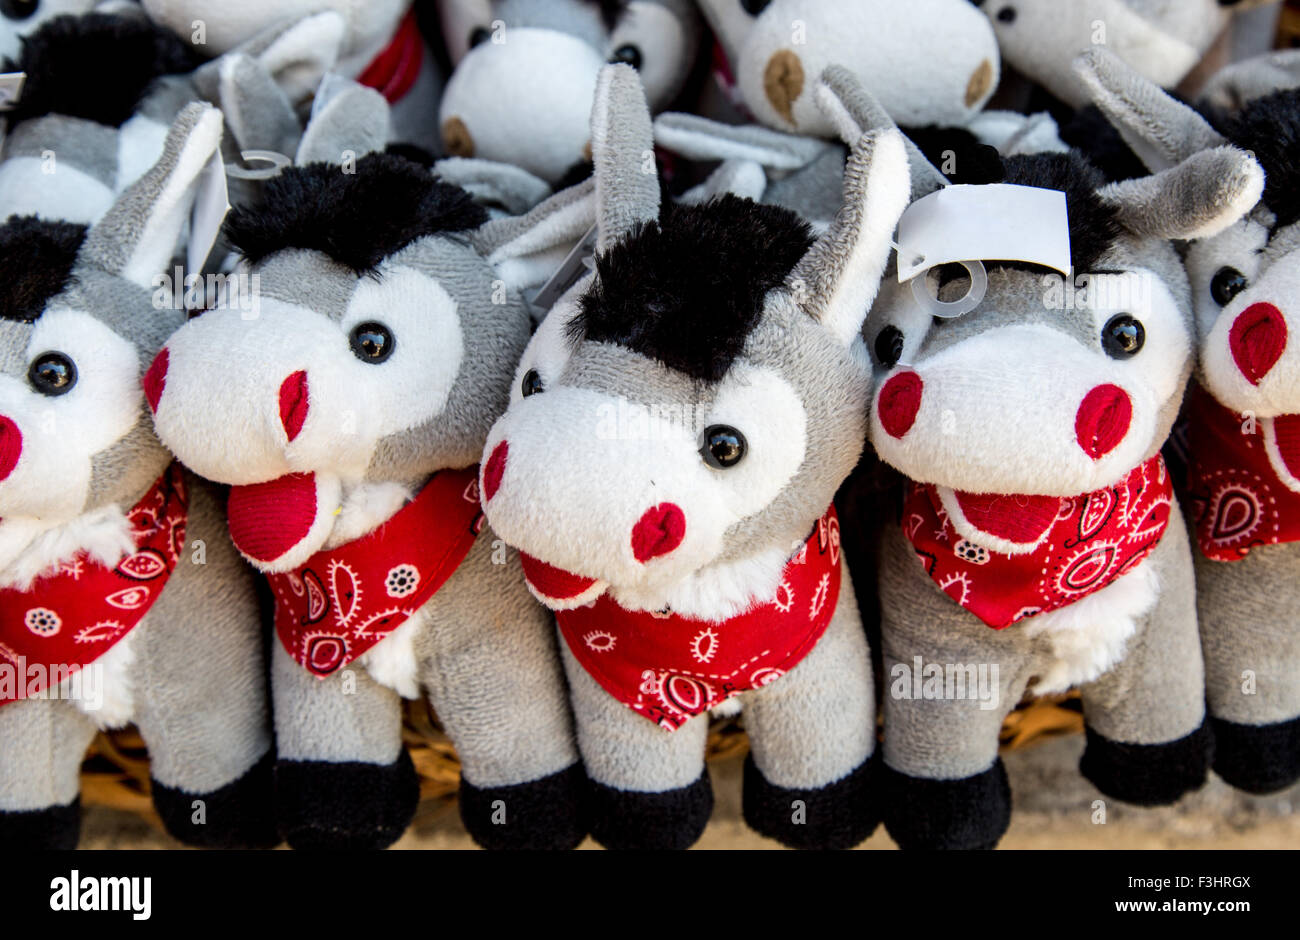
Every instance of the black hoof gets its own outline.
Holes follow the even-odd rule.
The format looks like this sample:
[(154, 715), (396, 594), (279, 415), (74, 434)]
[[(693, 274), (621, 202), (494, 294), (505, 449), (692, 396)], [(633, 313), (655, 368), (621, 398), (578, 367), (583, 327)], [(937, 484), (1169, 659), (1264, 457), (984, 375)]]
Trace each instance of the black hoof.
[(461, 817), (467, 830), (477, 843), (487, 849), (554, 850), (573, 849), (587, 834), (586, 811), (587, 780), (581, 764), (575, 765), (541, 779), (517, 785), (479, 789), (461, 777), (459, 800)]
[(1130, 744), (1113, 741), (1086, 727), (1086, 747), (1080, 761), (1080, 772), (1105, 795), (1139, 806), (1171, 805), (1185, 794), (1202, 786), (1205, 782), (1214, 752), (1214, 740), (1207, 721), (1187, 736), (1162, 744)]
[(326, 849), (361, 850), (386, 848), (400, 838), (413, 818), (419, 797), (419, 781), (409, 754), (403, 748), (394, 764), (382, 765), (360, 762), (279, 761), (276, 766), (275, 781), (277, 816), (281, 835), (294, 849)]
[(746, 759), (744, 768), (742, 806), (745, 822), (757, 832), (795, 849), (850, 849), (868, 838), (880, 822), (878, 789), (880, 780), (879, 759), (875, 754), (845, 777), (824, 787), (815, 789), (789, 789), (771, 784), (756, 766), (751, 753)]
[(245, 849), (274, 847), (279, 841), (274, 815), (273, 780), (274, 755), (268, 752), (241, 777), (214, 792), (192, 793), (166, 786), (155, 780), (151, 781), (154, 805), (168, 833), (186, 845), (214, 849)]
[(1212, 718), (1211, 722), (1215, 743), (1214, 769), (1222, 779), (1236, 788), (1252, 794), (1269, 794), (1285, 788), (1300, 780), (1300, 716), (1289, 721), (1264, 725), (1244, 725)]
[(79, 840), (81, 817), (79, 796), (70, 803), (29, 811), (0, 811), (0, 846), (12, 851), (65, 850), (76, 849)]
[(706, 826), (713, 807), (713, 794), (707, 768), (694, 783), (684, 788), (654, 793), (619, 790), (592, 781), (590, 785), (592, 809), (592, 836), (607, 849), (687, 849), (697, 841)]
[(1011, 810), (1011, 792), (1003, 762), (998, 757), (989, 769), (975, 776), (952, 780), (917, 778), (897, 771), (883, 764), (885, 806), (884, 821), (888, 833), (903, 850), (986, 850), (995, 848), (1009, 826)]

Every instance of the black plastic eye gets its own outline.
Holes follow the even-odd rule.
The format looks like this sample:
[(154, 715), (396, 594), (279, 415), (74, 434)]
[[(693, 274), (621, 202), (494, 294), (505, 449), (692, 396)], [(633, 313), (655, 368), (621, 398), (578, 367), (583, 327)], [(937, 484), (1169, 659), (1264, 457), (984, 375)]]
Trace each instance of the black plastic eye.
[(1121, 314), (1113, 317), (1107, 322), (1102, 331), (1102, 344), (1105, 351), (1111, 358), (1120, 359), (1132, 357), (1141, 351), (1145, 342), (1145, 328), (1141, 322), (1128, 314)]
[(26, 20), (36, 13), (40, 6), (39, 0), (0, 0), (0, 14), (10, 20)]
[(893, 325), (886, 325), (877, 336), (874, 344), (874, 348), (877, 359), (883, 366), (890, 368), (896, 365), (901, 359), (904, 347), (904, 334), (899, 328)]
[(524, 376), (521, 385), (521, 392), (524, 397), (529, 397), (533, 395), (541, 393), (544, 389), (542, 380), (536, 369), (530, 369)]
[(490, 40), (491, 38), (491, 33), (486, 27), (478, 26), (471, 30), (468, 39), (469, 47), (472, 48)]
[(395, 339), (389, 329), (382, 324), (375, 322), (367, 322), (359, 325), (353, 329), (350, 338), (350, 345), (357, 358), (369, 364), (378, 364), (384, 362), (391, 356), (395, 346)]
[(724, 469), (736, 466), (744, 457), (747, 450), (747, 443), (743, 434), (734, 428), (722, 424), (705, 428), (703, 437), (704, 443), (699, 452), (707, 465), (716, 469)]
[(1221, 306), (1226, 306), (1239, 294), (1247, 288), (1249, 283), (1246, 277), (1237, 269), (1230, 267), (1223, 267), (1214, 276), (1211, 282), (1211, 294), (1216, 303)]
[(614, 51), (611, 57), (610, 62), (614, 64), (627, 64), (638, 70), (642, 67), (642, 54), (640, 49), (636, 45), (627, 44), (620, 47)]
[(745, 11), (752, 16), (758, 16), (770, 4), (771, 0), (740, 0), (740, 4)]
[(38, 357), (31, 365), (28, 375), (29, 382), (36, 391), (44, 395), (53, 397), (67, 393), (76, 385), (78, 374), (73, 360), (61, 352), (47, 352)]
[(999, 10), (997, 14), (997, 19), (1008, 24), (1013, 23), (1017, 17), (1017, 12), (1014, 7), (1008, 6)]

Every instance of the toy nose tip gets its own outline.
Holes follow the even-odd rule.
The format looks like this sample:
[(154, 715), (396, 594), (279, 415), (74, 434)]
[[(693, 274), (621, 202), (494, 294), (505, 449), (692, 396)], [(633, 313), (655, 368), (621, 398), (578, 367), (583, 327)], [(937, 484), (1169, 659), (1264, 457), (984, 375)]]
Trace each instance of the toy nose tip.
[(301, 431), (309, 410), (309, 389), (307, 373), (300, 369), (284, 380), (279, 389), (279, 410), (281, 422), (289, 442), (294, 441)]
[(441, 131), (444, 148), (449, 155), (467, 158), (472, 157), (475, 152), (475, 142), (463, 120), (459, 117), (453, 115), (442, 122)]
[(1076, 415), (1076, 437), (1080, 447), (1094, 460), (1098, 460), (1115, 449), (1128, 433), (1132, 417), (1132, 405), (1130, 397), (1124, 390), (1114, 385), (1102, 385), (1091, 390), (1085, 397)]
[(160, 400), (165, 389), (166, 377), (169, 366), (169, 350), (164, 346), (157, 355), (144, 376), (142, 382), (147, 401), (152, 412), (156, 413)]
[(505, 470), (508, 454), (508, 443), (504, 440), (496, 445), (483, 469), (482, 490), (485, 501), (490, 501), (499, 490)]
[(805, 81), (803, 66), (798, 56), (790, 49), (780, 49), (771, 56), (764, 69), (763, 85), (765, 94), (769, 102), (781, 117), (791, 124), (795, 124), (792, 111), (794, 103), (802, 92)]
[(676, 549), (684, 539), (686, 528), (686, 519), (683, 511), (673, 503), (661, 503), (645, 512), (633, 529), (631, 539), (634, 556), (639, 563), (645, 563), (652, 559), (669, 553)]
[(1230, 329), (1229, 342), (1231, 353), (1238, 368), (1252, 385), (1258, 385), (1277, 363), (1286, 349), (1288, 334), (1285, 317), (1275, 305), (1261, 302), (1252, 304), (1239, 314)]
[(22, 451), (22, 435), (16, 424), (9, 417), (0, 416), (0, 481), (6, 479), (12, 472), (18, 461)]
[(920, 376), (914, 372), (904, 372), (894, 376), (887, 381), (879, 393), (877, 405), (878, 416), (885, 431), (893, 437), (901, 439), (908, 433), (914, 424), (922, 401), (924, 384)]

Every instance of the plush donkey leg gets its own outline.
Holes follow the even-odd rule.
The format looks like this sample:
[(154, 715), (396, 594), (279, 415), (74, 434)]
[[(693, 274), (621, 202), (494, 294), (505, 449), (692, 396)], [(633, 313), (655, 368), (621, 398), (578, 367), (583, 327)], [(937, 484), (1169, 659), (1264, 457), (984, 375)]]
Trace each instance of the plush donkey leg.
[(76, 848), (80, 831), (79, 773), (84, 754), (95, 734), (95, 725), (71, 703), (59, 700), (30, 699), (11, 703), (0, 708), (0, 844), (12, 851)]
[(1105, 795), (1139, 805), (1165, 805), (1205, 783), (1214, 745), (1205, 716), (1204, 677), (1195, 608), (1195, 586), (1186, 530), (1175, 504), (1166, 534), (1143, 565), (1152, 565), (1161, 591), (1155, 607), (1139, 624), (1137, 634), (1129, 640), (1125, 659), (1099, 679), (1081, 687), (1088, 741), (1079, 768)]
[(494, 536), (482, 533), (454, 576), (442, 587), (431, 610), (431, 626), (417, 640), (428, 695), (461, 760), (460, 812), (466, 828), (481, 846), (499, 849), (570, 849), (587, 836), (586, 807), (587, 782), (578, 756), (551, 615), (528, 594), (517, 558), (509, 558), (506, 565), (492, 564)]
[(697, 716), (670, 734), (622, 704), (596, 683), (561, 642), (564, 665), (569, 679), (579, 747), (590, 779), (591, 835), (609, 849), (687, 849), (697, 841), (706, 826), (713, 807), (713, 792), (703, 756), (708, 730), (708, 715)]
[(743, 719), (753, 747), (744, 769), (743, 811), (747, 823), (755, 830), (796, 849), (848, 849), (869, 837), (880, 821), (879, 771), (876, 750), (875, 700), (870, 654), (846, 570), (837, 608), (824, 636), (810, 654), (784, 677), (745, 696)]
[(1200, 628), (1205, 661), (1207, 698), (1215, 740), (1214, 770), (1228, 783), (1247, 792), (1260, 794), (1278, 791), (1300, 780), (1300, 641), (1300, 630), (1295, 625), (1294, 594), (1300, 579), (1300, 545), (1255, 547), (1244, 559), (1230, 563), (1210, 561), (1198, 555), (1196, 571)]
[(272, 683), (278, 756), (275, 774), (275, 804), (280, 833), (295, 849), (376, 849), (388, 847), (402, 835), (414, 815), (419, 795), (418, 776), (401, 740), (400, 699), (396, 693), (374, 681), (363, 667), (349, 667), (321, 681), (288, 656), (279, 642), (272, 643)]

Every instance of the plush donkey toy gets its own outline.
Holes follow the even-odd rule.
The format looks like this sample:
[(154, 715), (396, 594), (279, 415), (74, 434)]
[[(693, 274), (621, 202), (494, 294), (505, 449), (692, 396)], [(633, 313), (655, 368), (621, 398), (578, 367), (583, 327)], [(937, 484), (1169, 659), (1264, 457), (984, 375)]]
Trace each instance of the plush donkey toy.
[[(1156, 176), (1108, 186), (1078, 153), (1009, 157), (988, 169), (988, 185), (956, 186), (928, 196), (923, 223), (911, 208), (900, 225), (900, 264), (922, 280), (902, 285), (892, 277), (868, 319), (866, 334), (881, 379), (870, 414), (870, 437), (880, 457), (910, 478), (899, 525), (886, 529), (881, 548), (882, 641), (886, 676), (884, 758), (889, 782), (886, 827), (902, 847), (975, 848), (995, 845), (1009, 823), (1010, 793), (997, 748), (1001, 721), (1027, 691), (1042, 694), (1080, 687), (1088, 736), (1080, 770), (1107, 795), (1143, 805), (1168, 803), (1203, 782), (1211, 755), (1189, 546), (1160, 450), (1180, 407), (1193, 360), (1191, 306), (1186, 276), (1169, 240), (1214, 234), (1235, 223), (1259, 196), (1263, 176), (1253, 158), (1225, 146), (1194, 156)], [(945, 243), (976, 254), (997, 231), (1034, 233), (987, 249), (988, 270), (948, 254)], [(937, 301), (926, 269), (957, 259), (969, 266), (958, 278), (945, 268)], [(944, 187), (937, 169), (914, 166), (918, 195)], [(1085, 294), (1074, 294), (1046, 265), (1090, 277)], [(938, 240), (911, 242), (917, 223), (941, 234)], [(987, 279), (985, 294), (971, 293), (973, 282)]]
[(650, 114), (633, 69), (614, 64), (601, 71), (591, 120), (599, 237), (595, 273), (583, 279), (550, 311), (519, 365), (510, 408), (488, 435), (480, 487), (492, 527), (520, 552), (530, 589), (557, 613), (581, 748), (593, 791), (593, 834), (610, 848), (685, 848), (701, 835), (713, 801), (703, 754), (709, 710), (739, 695), (754, 749), (745, 769), (745, 819), (759, 831), (796, 847), (848, 847), (865, 838), (876, 826), (874, 696), (866, 641), (839, 550), (839, 526), (830, 500), (859, 457), (869, 381), (857, 335), (888, 257), (890, 234), (907, 198), (907, 162), (901, 137), (894, 131), (862, 137), (850, 157), (843, 214), (817, 242), (793, 213), (729, 196), (697, 206), (661, 206), (658, 180), (643, 159), (651, 138)]
[(455, 67), (441, 104), (440, 121), (445, 152), (460, 157), (477, 157), (513, 164), (554, 185), (591, 160), (589, 120), (597, 75), (606, 61), (624, 62), (638, 69), (654, 110), (662, 109), (676, 97), (692, 68), (702, 28), (691, 0), (565, 0), (544, 4), (515, 0), (442, 0), (443, 29)]
[[(228, 521), (236, 546), (267, 578), (276, 599), (272, 674), (278, 747), (277, 798), (281, 831), (295, 847), (385, 847), (401, 835), (415, 811), (418, 779), (401, 739), (400, 700), (426, 692), (462, 759), (461, 814), (475, 840), (489, 847), (571, 848), (586, 834), (579, 811), (585, 780), (578, 760), (550, 616), (529, 597), (517, 562), (482, 526), (475, 466), (491, 423), (505, 406), (510, 378), (529, 335), (529, 316), (516, 294), (497, 291), (498, 275), (467, 241), (485, 214), (466, 194), (401, 156), (380, 152), (388, 132), (383, 98), (355, 85), (332, 98), (308, 127), (296, 165), (268, 184), (261, 208), (233, 213), (226, 234), (247, 261), (243, 273), (259, 280), (260, 313), (252, 318), (232, 305), (207, 312), (178, 330), (159, 354), (145, 382), (159, 435), (182, 461), (207, 477), (233, 485)], [(346, 151), (364, 155), (350, 169), (338, 165)]]
[(1300, 582), (1300, 385), (1300, 356), (1295, 339), (1300, 298), (1300, 182), (1294, 148), (1300, 137), (1300, 90), (1294, 86), (1248, 101), (1216, 131), (1193, 110), (1167, 96), (1111, 56), (1093, 54), (1084, 76), (1098, 103), (1153, 170), (1234, 146), (1253, 151), (1267, 171), (1267, 186), (1251, 213), (1222, 233), (1190, 244), (1186, 254), (1200, 344), (1200, 366), (1191, 405), (1191, 499), (1196, 513), (1197, 589), (1209, 708), (1217, 745), (1214, 769), (1231, 785), (1265, 794), (1300, 780), (1300, 631), (1297, 627), (1296, 585)]
[(96, 730), (136, 722), (150, 751), (153, 803), (171, 834), (193, 845), (263, 847), (276, 842), (271, 808), (271, 746), (260, 623), (253, 582), (225, 534), (221, 503), (209, 487), (181, 472), (154, 435), (140, 386), (145, 367), (186, 314), (151, 304), (151, 279), (167, 267), (188, 209), (193, 185), (219, 144), (222, 120), (217, 110), (196, 103), (178, 116), (159, 161), (93, 228), (15, 217), (0, 227), (0, 277), (7, 286), (0, 309), (4, 373), (0, 380), (0, 758), (0, 843), (10, 847), (74, 847), (79, 833), (79, 765)]

